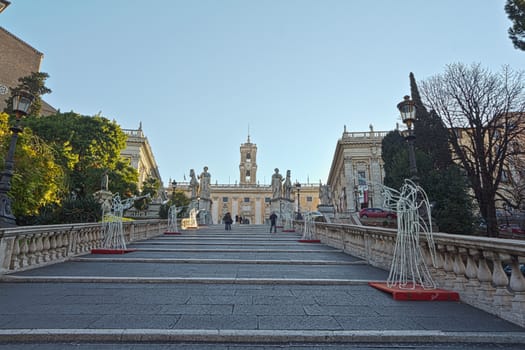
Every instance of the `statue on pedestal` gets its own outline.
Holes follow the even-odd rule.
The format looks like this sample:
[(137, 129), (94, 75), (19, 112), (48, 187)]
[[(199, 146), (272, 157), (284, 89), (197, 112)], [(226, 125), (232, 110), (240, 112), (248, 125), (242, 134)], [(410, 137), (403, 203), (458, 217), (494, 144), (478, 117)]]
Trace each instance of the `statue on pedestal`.
[(328, 185), (322, 185), (320, 181), (319, 190), (320, 205), (332, 205), (331, 192), (330, 186)]
[(281, 174), (279, 174), (279, 169), (275, 167), (274, 171), (276, 172), (272, 175), (272, 180), (271, 184), (272, 188), (272, 197), (273, 199), (277, 199), (281, 198), (282, 194), (282, 186), (283, 178)]
[(203, 171), (198, 178), (200, 179), (200, 198), (203, 199), (210, 199), (210, 191), (211, 175), (208, 171), (208, 167), (206, 165), (203, 169)]
[(283, 189), (284, 187), (284, 198), (290, 200), (291, 198), (292, 183), (291, 180), (291, 171), (289, 170), (287, 170), (286, 178), (284, 182)]
[(195, 172), (194, 169), (190, 169), (190, 179), (189, 186), (191, 190), (191, 199), (193, 199), (197, 197), (197, 195), (199, 184), (196, 178)]

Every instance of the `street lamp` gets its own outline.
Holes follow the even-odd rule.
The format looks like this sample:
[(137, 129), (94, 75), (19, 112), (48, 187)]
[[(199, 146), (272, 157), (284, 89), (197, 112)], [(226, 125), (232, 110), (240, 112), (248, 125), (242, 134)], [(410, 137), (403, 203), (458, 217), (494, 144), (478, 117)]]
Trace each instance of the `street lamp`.
[(172, 203), (173, 201), (172, 205), (174, 204), (175, 200), (175, 192), (177, 184), (177, 183), (174, 179), (172, 182)]
[(20, 123), (21, 118), (27, 114), (33, 100), (35, 96), (23, 91), (19, 91), (14, 93), (12, 98), (13, 110), (16, 116), (16, 121), (14, 126), (10, 128), (12, 135), (7, 155), (6, 156), (4, 169), (1, 174), (0, 185), (0, 227), (5, 227), (16, 226), (16, 219), (12, 212), (11, 199), (8, 194), (11, 188), (11, 179), (14, 173), (14, 157), (18, 135), (22, 130)]
[(414, 182), (418, 182), (416, 160), (415, 156), (414, 143), (415, 138), (416, 138), (414, 130), (414, 123), (416, 119), (416, 111), (415, 102), (411, 100), (409, 96), (404, 96), (404, 101), (398, 103), (397, 108), (399, 109), (403, 123), (407, 125), (407, 129), (401, 132), (402, 135), (408, 143), (409, 153), (409, 167), (411, 178)]
[(297, 214), (296, 219), (301, 221), (302, 217), (300, 209), (300, 193), (301, 185), (297, 180), (295, 184), (295, 185), (297, 192)]

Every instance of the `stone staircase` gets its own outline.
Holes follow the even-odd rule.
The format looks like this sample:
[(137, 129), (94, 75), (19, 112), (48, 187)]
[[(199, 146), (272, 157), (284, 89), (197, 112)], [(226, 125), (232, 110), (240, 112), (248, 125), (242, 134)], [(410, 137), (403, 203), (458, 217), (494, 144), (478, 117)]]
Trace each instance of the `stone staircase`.
[(336, 249), (318, 243), (299, 243), (300, 233), (288, 232), (269, 233), (269, 227), (264, 225), (233, 225), (232, 231), (225, 231), (223, 225), (209, 225), (177, 235), (163, 235), (130, 244), (131, 253), (115, 255), (84, 255), (59, 264), (3, 276), (0, 283), (0, 349), (67, 348), (107, 348), (189, 349), (214, 348), (227, 349), (280, 348), (287, 347), (297, 349), (396, 348), (453, 349), (490, 349), (501, 345), (508, 349), (519, 349), (525, 341), (525, 329), (459, 302), (395, 302), (391, 296), (368, 286), (369, 281), (385, 281), (388, 272), (373, 267)]

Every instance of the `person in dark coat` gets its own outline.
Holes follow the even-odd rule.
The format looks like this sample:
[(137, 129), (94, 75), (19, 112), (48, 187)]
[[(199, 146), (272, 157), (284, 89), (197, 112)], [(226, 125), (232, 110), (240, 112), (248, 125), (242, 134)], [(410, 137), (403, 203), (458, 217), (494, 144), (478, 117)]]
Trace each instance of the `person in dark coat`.
[(225, 230), (231, 230), (231, 225), (233, 221), (231, 214), (228, 212), (224, 215), (223, 220), (225, 224)]
[(270, 230), (270, 234), (272, 231), (272, 227), (274, 231), (275, 234), (276, 232), (276, 226), (277, 216), (274, 212), (273, 211), (269, 218), (270, 220), (271, 225)]

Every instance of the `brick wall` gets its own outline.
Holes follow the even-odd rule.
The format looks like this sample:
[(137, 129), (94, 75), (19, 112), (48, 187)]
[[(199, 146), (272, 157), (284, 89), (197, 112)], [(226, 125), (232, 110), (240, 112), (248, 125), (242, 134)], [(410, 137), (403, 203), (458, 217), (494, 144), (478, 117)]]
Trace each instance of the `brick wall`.
[[(38, 72), (40, 69), (40, 63), (44, 55), (0, 26), (0, 84), (10, 88), (18, 85), (18, 79), (29, 75), (33, 72)], [(8, 91), (7, 94), (0, 94), (0, 113), (5, 108), (6, 104), (5, 100), (11, 97)]]

